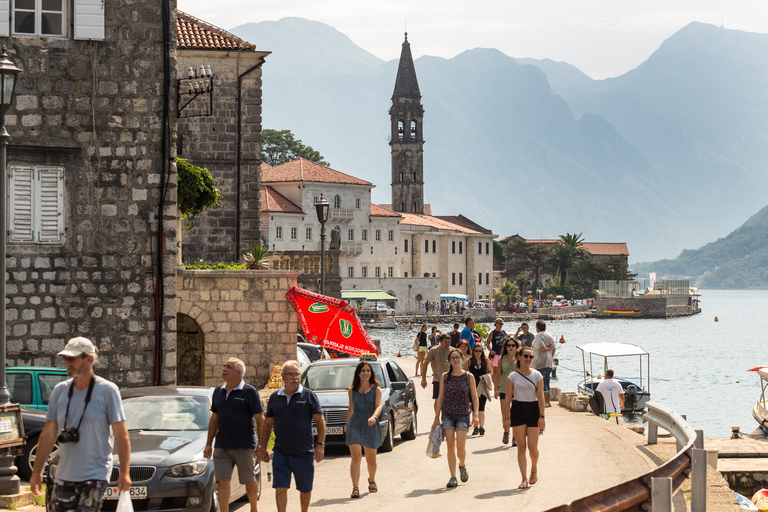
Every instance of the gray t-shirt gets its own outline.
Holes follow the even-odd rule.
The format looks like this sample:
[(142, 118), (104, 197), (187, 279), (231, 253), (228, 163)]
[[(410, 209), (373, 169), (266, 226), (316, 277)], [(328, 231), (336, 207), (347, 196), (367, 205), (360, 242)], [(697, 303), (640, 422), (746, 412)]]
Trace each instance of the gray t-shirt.
[(531, 346), (534, 356), (532, 366), (534, 369), (553, 368), (553, 354), (551, 350), (547, 351), (541, 351), (541, 347), (550, 347), (554, 345), (554, 339), (545, 331), (537, 333)]
[[(79, 428), (79, 442), (59, 444), (60, 461), (57, 468), (56, 478), (74, 483), (89, 480), (109, 480), (112, 469), (112, 455), (114, 440), (111, 424), (126, 420), (118, 388), (115, 384), (105, 379), (96, 377), (91, 399)], [(56, 385), (50, 396), (46, 419), (57, 423), (57, 437), (63, 428), (76, 428), (83, 413), (88, 388), (81, 390), (74, 388), (69, 409), (68, 419), (65, 426), (69, 389), (74, 379), (69, 379)]]

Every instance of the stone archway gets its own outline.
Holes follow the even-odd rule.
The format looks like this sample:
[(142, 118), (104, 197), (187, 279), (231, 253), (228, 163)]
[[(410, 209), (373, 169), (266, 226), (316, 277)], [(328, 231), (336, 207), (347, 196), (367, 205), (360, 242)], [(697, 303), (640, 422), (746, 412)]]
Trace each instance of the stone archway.
[(185, 314), (177, 313), (177, 370), (176, 380), (178, 386), (197, 386), (204, 385), (204, 364), (205, 358), (204, 341), (204, 334), (198, 323), (191, 317)]

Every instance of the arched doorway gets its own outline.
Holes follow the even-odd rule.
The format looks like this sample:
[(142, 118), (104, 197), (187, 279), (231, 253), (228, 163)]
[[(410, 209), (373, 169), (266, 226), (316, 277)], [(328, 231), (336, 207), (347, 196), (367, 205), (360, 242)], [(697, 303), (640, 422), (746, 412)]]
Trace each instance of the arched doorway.
[(202, 330), (196, 321), (187, 315), (178, 313), (177, 316), (177, 376), (176, 378), (178, 386), (198, 386), (204, 384), (203, 362), (205, 357), (204, 350), (204, 338)]

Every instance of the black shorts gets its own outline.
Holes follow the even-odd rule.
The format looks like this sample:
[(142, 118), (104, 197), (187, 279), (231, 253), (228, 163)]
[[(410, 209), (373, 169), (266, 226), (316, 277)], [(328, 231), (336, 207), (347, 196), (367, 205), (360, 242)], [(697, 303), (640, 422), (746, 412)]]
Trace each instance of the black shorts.
[(530, 428), (538, 427), (538, 422), (540, 414), (538, 401), (530, 402), (524, 402), (513, 400), (510, 409), (511, 427), (526, 425)]

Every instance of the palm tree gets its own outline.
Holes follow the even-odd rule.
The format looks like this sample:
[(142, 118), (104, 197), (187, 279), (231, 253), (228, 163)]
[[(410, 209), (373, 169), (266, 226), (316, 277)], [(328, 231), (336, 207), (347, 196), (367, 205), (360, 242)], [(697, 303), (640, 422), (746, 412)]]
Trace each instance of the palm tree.
[(560, 276), (560, 286), (563, 287), (566, 282), (569, 269), (578, 261), (586, 259), (589, 253), (582, 248), (584, 240), (581, 233), (575, 234), (568, 233), (565, 235), (560, 235), (560, 240), (554, 247), (552, 254), (549, 259), (549, 265)]
[(526, 276), (521, 274), (516, 277), (515, 281), (515, 285), (519, 288), (520, 292), (520, 299), (522, 300), (524, 293), (526, 287), (530, 285), (530, 280)]
[(255, 242), (250, 245), (250, 251), (244, 254), (243, 255), (243, 262), (247, 269), (253, 270), (268, 269), (269, 263), (267, 259), (268, 253), (267, 245), (263, 245), (259, 242)]
[(506, 300), (508, 305), (512, 298), (515, 292), (513, 285), (509, 281), (505, 281), (500, 288), (500, 292)]

